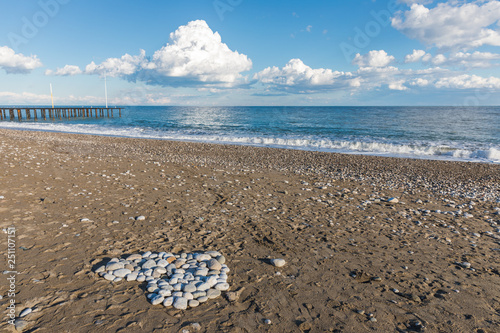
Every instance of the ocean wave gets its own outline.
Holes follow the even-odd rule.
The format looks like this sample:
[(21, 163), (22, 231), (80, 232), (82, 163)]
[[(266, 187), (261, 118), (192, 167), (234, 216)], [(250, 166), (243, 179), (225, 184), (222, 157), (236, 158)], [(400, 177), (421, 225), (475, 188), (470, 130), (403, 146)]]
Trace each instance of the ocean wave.
[(500, 147), (490, 147), (477, 143), (469, 143), (446, 142), (442, 143), (418, 141), (412, 142), (396, 142), (385, 139), (378, 139), (367, 137), (357, 137), (337, 139), (308, 136), (299, 137), (295, 136), (283, 136), (239, 134), (203, 134), (197, 133), (193, 134), (185, 131), (168, 131), (135, 126), (104, 126), (96, 124), (41, 123), (22, 123), (6, 122), (0, 124), (0, 128), (31, 130), (110, 136), (199, 142), (231, 144), (294, 149), (384, 156), (413, 158), (500, 163)]

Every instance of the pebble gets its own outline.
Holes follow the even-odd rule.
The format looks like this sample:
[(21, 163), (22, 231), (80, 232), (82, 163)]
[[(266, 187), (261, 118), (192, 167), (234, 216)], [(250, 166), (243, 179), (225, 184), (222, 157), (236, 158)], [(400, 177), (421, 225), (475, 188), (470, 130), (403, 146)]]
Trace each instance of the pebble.
[[(225, 258), (219, 251), (210, 251), (203, 253), (183, 253), (175, 255), (165, 252), (155, 253), (148, 251), (141, 254), (130, 254), (123, 259), (113, 258), (107, 264), (99, 266), (94, 272), (108, 281), (118, 282), (122, 280), (130, 281), (147, 282), (147, 297), (152, 305), (162, 304), (166, 307), (173, 306), (177, 309), (184, 310), (198, 305), (210, 299), (214, 299), (221, 296), (221, 291), (227, 291), (230, 287), (227, 274), (230, 270), (225, 263)], [(284, 263), (283, 259), (275, 259)]]
[(387, 200), (388, 203), (392, 203), (394, 204), (399, 203), (399, 199), (392, 197), (388, 199)]
[(186, 310), (188, 306), (188, 301), (186, 298), (182, 297), (176, 297), (173, 303), (173, 307), (179, 310)]
[(163, 303), (164, 299), (165, 299), (164, 296), (158, 295), (155, 296), (150, 299), (152, 305), (157, 305)]
[(286, 262), (284, 259), (272, 259), (271, 258), (270, 263), (276, 267), (281, 267), (285, 266)]
[(270, 319), (264, 319), (263, 322), (268, 325), (271, 325), (272, 323)]
[(22, 311), (21, 312), (19, 315), (20, 319), (21, 318), (31, 313), (32, 311), (32, 309), (31, 308), (27, 308)]
[(208, 297), (210, 299), (214, 299), (220, 296), (221, 295), (221, 291), (216, 289), (209, 289), (207, 292), (206, 297)]
[(131, 273), (132, 273), (130, 269), (123, 268), (121, 269), (120, 269), (113, 271), (113, 275), (117, 276), (115, 277), (120, 277), (122, 278)]
[(200, 302), (198, 300), (192, 299), (193, 300), (189, 300), (188, 304), (191, 308), (199, 306)]
[(220, 271), (220, 270), (222, 267), (221, 263), (215, 259), (210, 259), (207, 263), (207, 267), (211, 270), (216, 270)]
[(146, 217), (141, 215), (142, 216), (138, 216), (134, 219), (137, 221), (142, 221), (146, 219)]
[(461, 265), (463, 268), (470, 268), (471, 266), (472, 265), (468, 262), (462, 262)]
[(17, 319), (14, 324), (17, 331), (21, 331), (28, 326), (28, 322), (23, 320)]

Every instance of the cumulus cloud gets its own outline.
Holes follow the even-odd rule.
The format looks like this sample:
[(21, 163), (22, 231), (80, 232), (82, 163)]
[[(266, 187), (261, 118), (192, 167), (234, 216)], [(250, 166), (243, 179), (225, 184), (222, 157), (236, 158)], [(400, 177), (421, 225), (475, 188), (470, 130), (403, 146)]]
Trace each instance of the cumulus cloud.
[(102, 76), (106, 75), (112, 77), (131, 75), (143, 67), (147, 67), (147, 62), (144, 50), (140, 50), (140, 54), (136, 56), (132, 56), (128, 54), (123, 55), (121, 58), (109, 58), (103, 62), (101, 64), (97, 65), (93, 62), (87, 65), (85, 71), (86, 74), (97, 74)]
[(405, 63), (411, 63), (420, 62), (447, 67), (459, 67), (468, 69), (473, 68), (486, 68), (500, 65), (500, 54), (488, 52), (482, 52), (476, 51), (472, 53), (464, 52), (451, 52), (447, 57), (443, 54), (438, 54), (434, 56), (422, 50), (413, 50), (413, 53), (405, 56)]
[(480, 76), (474, 75), (463, 74), (463, 75), (448, 77), (439, 79), (434, 85), (438, 88), (442, 88), (465, 89), (500, 89), (500, 78), (492, 77), (485, 78)]
[(373, 50), (364, 55), (358, 53), (353, 60), (352, 63), (360, 67), (383, 67), (387, 66), (395, 60), (394, 56), (390, 56), (383, 50)]
[(414, 3), (409, 10), (403, 13), (399, 13), (392, 18), (392, 26), (399, 30), (412, 39), (416, 39), (428, 46), (436, 46), (443, 49), (459, 49), (464, 50), (478, 47), (484, 45), (500, 46), (500, 31), (498, 24), (500, 17), (500, 1), (476, 1), (472, 3), (467, 3), (461, 4), (453, 0), (452, 2), (440, 3), (435, 7), (430, 9), (421, 4)]
[(304, 64), (302, 60), (298, 59), (291, 59), (282, 69), (275, 66), (267, 68), (255, 74), (253, 79), (265, 84), (268, 84), (278, 89), (302, 92), (313, 90), (320, 90), (323, 88), (332, 88), (335, 84), (349, 86), (352, 74), (348, 72), (333, 71), (330, 69), (314, 69)]
[(391, 90), (397, 90), (401, 91), (409, 89), (405, 86), (404, 87), (405, 80), (397, 80), (388, 84), (388, 88)]
[(17, 53), (12, 49), (6, 46), (2, 46), (4, 47), (0, 47), (0, 67), (4, 69), (6, 73), (12, 74), (16, 74), (20, 73), (23, 74), (31, 72), (32, 70), (42, 66), (41, 62), (36, 55), (29, 56), (25, 56), (21, 53)]
[(413, 63), (418, 62), (422, 60), (425, 61), (423, 58), (428, 54), (425, 51), (421, 50), (416, 50), (414, 49), (412, 54), (406, 55), (405, 58), (405, 63)]
[(58, 68), (54, 71), (53, 71), (49, 69), (45, 71), (45, 75), (64, 76), (72, 76), (82, 74), (82, 70), (77, 66), (73, 65), (66, 65), (62, 68)]
[(197, 20), (180, 27), (174, 32), (170, 34), (170, 43), (155, 52), (151, 58), (147, 58), (143, 49), (138, 56), (125, 55), (120, 58), (110, 58), (98, 65), (93, 62), (87, 66), (85, 72), (89, 74), (106, 74), (110, 76), (120, 76), (132, 81), (143, 81), (149, 84), (170, 86), (217, 85), (228, 87), (239, 84), (238, 80), (243, 80), (242, 72), (250, 70), (252, 66), (252, 62), (247, 56), (236, 51), (232, 51), (222, 40), (218, 32), (213, 32), (205, 21)]

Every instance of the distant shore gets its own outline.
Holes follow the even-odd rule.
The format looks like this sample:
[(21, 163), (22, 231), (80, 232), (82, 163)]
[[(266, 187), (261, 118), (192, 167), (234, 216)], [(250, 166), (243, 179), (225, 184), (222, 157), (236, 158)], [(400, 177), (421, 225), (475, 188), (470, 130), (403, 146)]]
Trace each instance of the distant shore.
[[(500, 268), (500, 165), (481, 163), (420, 160), (254, 147), (10, 130), (0, 129), (0, 148), (2, 158), (0, 198), (1, 228), (15, 227), (17, 251), (16, 313), (28, 307), (33, 311), (19, 320), (26, 321), (25, 330), (40, 332), (94, 332), (180, 331), (195, 322), (206, 332), (386, 332), (415, 330), (424, 325), (429, 332), (494, 332), (499, 326), (500, 291), (497, 287)], [(239, 292), (236, 300), (223, 296), (192, 309), (181, 311), (149, 304), (141, 284), (123, 281), (112, 284), (91, 271), (100, 260), (148, 250), (173, 252), (215, 250), (223, 253), (231, 270), (229, 274), (230, 291)], [(269, 258), (284, 258), (287, 263), (282, 269), (267, 264)], [(0, 293), (6, 301), (8, 288), (4, 280), (0, 285)], [(4, 319), (0, 325), (1, 330), (11, 326)], [(133, 219), (141, 214), (146, 220)]]

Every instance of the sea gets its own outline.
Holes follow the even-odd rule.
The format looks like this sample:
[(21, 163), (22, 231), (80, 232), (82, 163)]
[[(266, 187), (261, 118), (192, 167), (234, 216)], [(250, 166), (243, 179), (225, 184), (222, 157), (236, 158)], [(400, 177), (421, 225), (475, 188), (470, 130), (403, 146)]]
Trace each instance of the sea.
[(302, 106), (228, 107), (154, 106), (126, 106), (120, 119), (114, 111), (115, 118), (76, 118), (68, 120), (44, 121), (0, 121), (0, 128), (109, 136), (211, 143), (280, 148), (408, 158), (493, 163), (500, 164), (500, 107), (410, 107), (406, 106), (382, 107), (306, 107)]

